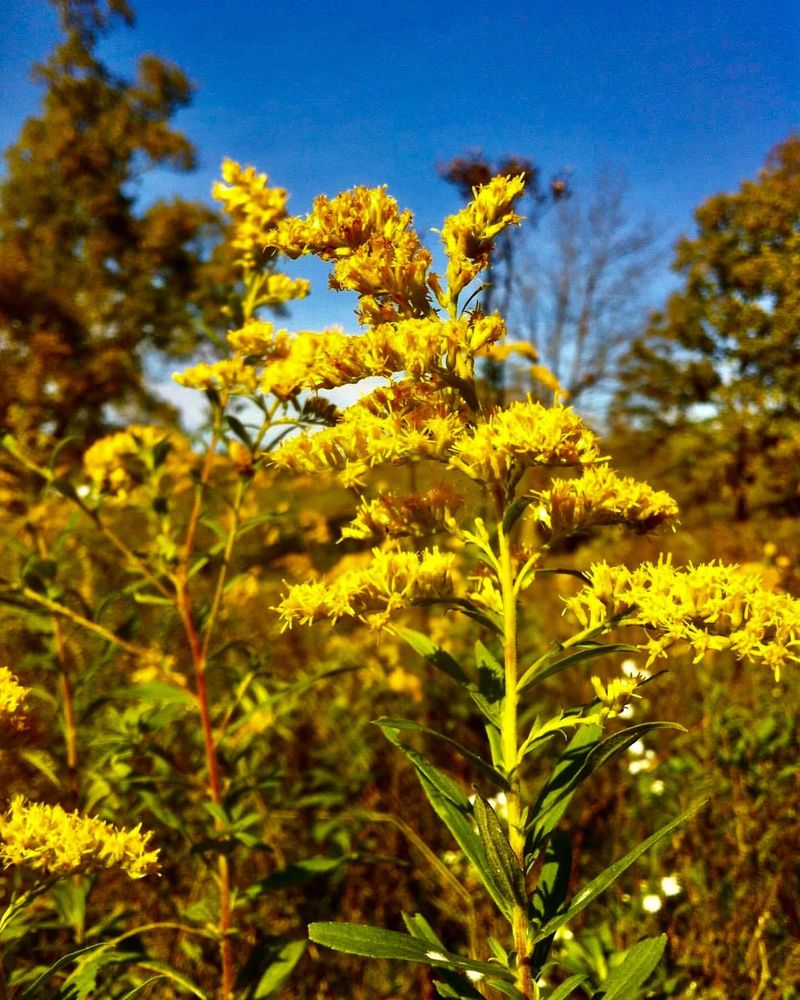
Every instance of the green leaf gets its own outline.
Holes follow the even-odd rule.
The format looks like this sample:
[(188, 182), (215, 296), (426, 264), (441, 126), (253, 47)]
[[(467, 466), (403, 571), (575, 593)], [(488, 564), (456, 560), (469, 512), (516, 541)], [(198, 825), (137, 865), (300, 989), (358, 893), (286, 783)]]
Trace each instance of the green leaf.
[(158, 973), (167, 978), (175, 984), (181, 987), (187, 992), (199, 998), (199, 1000), (208, 1000), (207, 996), (198, 986), (177, 970), (167, 963), (159, 960), (149, 959), (139, 959), (136, 963), (137, 967)]
[(395, 628), (396, 634), (405, 640), (418, 654), (422, 656), (435, 667), (464, 686), (469, 686), (471, 682), (468, 676), (453, 657), (423, 633), (407, 628)]
[(495, 703), (501, 700), (505, 692), (505, 673), (502, 665), (479, 639), (475, 645), (475, 652), (478, 677), (478, 686), (481, 693), (488, 698), (490, 702)]
[(292, 940), (285, 943), (262, 976), (252, 992), (248, 994), (248, 1000), (268, 1000), (276, 995), (286, 982), (306, 950), (307, 944), (306, 940)]
[(60, 788), (62, 783), (61, 779), (55, 769), (55, 762), (48, 752), (40, 749), (22, 749), (14, 752), (23, 760), (36, 769), (50, 781), (55, 786)]
[(120, 1000), (133, 1000), (134, 997), (153, 983), (166, 978), (164, 975), (159, 974), (151, 977), (125, 994)]
[(513, 981), (513, 974), (497, 965), (466, 958), (435, 947), (431, 943), (400, 932), (386, 930), (366, 925), (337, 922), (313, 923), (309, 925), (309, 937), (311, 941), (336, 950), (369, 958), (392, 959), (414, 962), (436, 967), (477, 973), (490, 980)]
[(195, 705), (195, 699), (191, 692), (174, 684), (162, 681), (152, 681), (136, 686), (118, 688), (113, 691), (113, 696), (121, 698), (155, 702), (163, 704), (176, 704)]
[(381, 727), (391, 728), (397, 731), (412, 731), (432, 736), (446, 743), (472, 764), (475, 769), (494, 786), (506, 792), (510, 791), (510, 785), (504, 776), (485, 760), (451, 738), (433, 729), (409, 720), (396, 718), (382, 717), (373, 723)]
[(441, 794), (461, 810), (469, 812), (471, 807), (467, 796), (459, 785), (428, 762), (422, 754), (402, 743), (396, 735), (397, 727), (393, 723), (404, 720), (377, 720), (376, 723), (389, 741), (399, 749), (403, 751), (420, 775), (426, 778), (437, 790)]
[(594, 772), (605, 763), (628, 748), (645, 734), (658, 729), (669, 729), (686, 733), (687, 729), (678, 723), (662, 721), (652, 721), (631, 726), (601, 741), (588, 755), (584, 766), (586, 772), (582, 778)]
[(439, 996), (449, 1000), (483, 1000), (483, 996), (466, 980), (458, 974), (448, 970), (439, 970), (438, 975), (442, 978), (433, 984)]
[(266, 877), (250, 885), (241, 895), (245, 898), (252, 901), (267, 893), (282, 890), (308, 881), (338, 868), (347, 861), (347, 857), (317, 857), (302, 860), (277, 871)]
[(495, 882), (482, 844), (470, 821), (472, 810), (469, 801), (460, 786), (433, 766), (419, 753), (403, 744), (392, 728), (382, 728), (385, 737), (406, 755), (414, 767), (423, 790), (436, 813), (445, 824), (464, 853), (473, 865), (494, 902), (505, 916), (510, 916), (510, 911), (506, 899)]
[(584, 775), (585, 762), (594, 747), (598, 745), (602, 730), (598, 725), (580, 726), (559, 759), (550, 777), (542, 788), (532, 810), (532, 819), (528, 832), (526, 851), (538, 852), (547, 836), (558, 824)]
[(474, 812), (480, 836), (494, 880), (504, 895), (511, 909), (515, 904), (525, 908), (527, 905), (527, 896), (523, 871), (496, 814), (488, 802), (480, 793), (476, 792)]
[(103, 946), (103, 941), (76, 950), (63, 956), (45, 970), (30, 984), (23, 991), (16, 1000), (28, 1000), (36, 995), (39, 989), (47, 983), (55, 973), (82, 956)]
[(570, 977), (563, 983), (558, 986), (552, 993), (548, 994), (546, 1000), (566, 1000), (574, 990), (587, 980), (587, 975), (583, 974), (578, 974)]
[(134, 600), (137, 604), (148, 605), (174, 607), (174, 601), (170, 599), (157, 594), (143, 593), (137, 591), (133, 593)]
[(406, 926), (408, 932), (411, 936), (421, 940), (427, 941), (440, 950), (444, 947), (441, 941), (429, 923), (422, 914), (418, 913), (411, 915), (403, 913), (403, 920)]
[(533, 500), (534, 496), (519, 496), (513, 500), (511, 504), (506, 509), (502, 524), (503, 532), (506, 536), (518, 519)]
[(628, 951), (622, 963), (614, 969), (606, 979), (600, 991), (594, 993), (593, 1000), (626, 1000), (641, 986), (646, 982), (661, 960), (667, 941), (667, 935), (663, 934), (658, 937), (645, 939), (632, 946)]
[(567, 911), (548, 921), (533, 939), (533, 943), (542, 940), (567, 923), (607, 889), (623, 872), (648, 850), (675, 830), (706, 804), (706, 799), (696, 803), (678, 817), (661, 828), (631, 851), (600, 874), (577, 893)]
[(254, 447), (250, 436), (244, 424), (236, 417), (230, 414), (226, 414), (226, 421), (233, 432), (250, 450)]
[(59, 477), (55, 477), (49, 480), (49, 485), (60, 494), (69, 499), (76, 501), (79, 499), (75, 488), (70, 481)]
[[(592, 643), (582, 645), (571, 651), (565, 650), (561, 647), (551, 651), (538, 659), (522, 674), (517, 684), (517, 692), (521, 693), (575, 664), (610, 654), (624, 652), (640, 652), (639, 647), (625, 643)], [(568, 655), (562, 656), (563, 652)]]
[[(532, 922), (539, 926), (554, 918), (561, 910), (567, 897), (572, 869), (572, 854), (569, 836), (563, 830), (555, 830), (549, 839), (541, 872), (531, 901), (530, 914)], [(534, 974), (538, 976), (547, 960), (553, 940), (553, 934), (535, 945), (531, 961)]]

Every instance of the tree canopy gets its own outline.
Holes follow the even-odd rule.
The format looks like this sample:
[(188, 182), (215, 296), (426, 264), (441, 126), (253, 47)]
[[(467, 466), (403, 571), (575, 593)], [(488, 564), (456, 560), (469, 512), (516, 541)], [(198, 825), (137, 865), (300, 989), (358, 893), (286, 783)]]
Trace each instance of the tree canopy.
[(653, 315), (646, 333), (636, 341), (625, 365), (619, 413), (647, 435), (652, 447), (665, 446), (674, 474), (692, 488), (692, 498), (701, 501), (725, 493), (738, 520), (746, 518), (757, 508), (795, 516), (800, 509), (800, 283), (800, 135), (791, 135), (770, 153), (756, 180), (746, 180), (736, 193), (711, 196), (696, 210), (697, 236), (679, 240), (673, 268), (683, 279), (682, 287), (671, 295), (664, 310)]
[(18, 430), (41, 428), (58, 435), (73, 432), (95, 436), (109, 420), (111, 409), (126, 416), (157, 406), (143, 378), (143, 352), (153, 349), (172, 354), (186, 352), (194, 344), (199, 323), (218, 321), (225, 283), (209, 281), (209, 269), (225, 266), (208, 263), (221, 226), (217, 214), (204, 205), (179, 198), (158, 201), (141, 210), (137, 201), (137, 183), (145, 172), (158, 167), (190, 172), (194, 165), (194, 150), (188, 139), (169, 122), (190, 101), (192, 85), (180, 68), (149, 54), (140, 59), (135, 81), (112, 74), (97, 55), (98, 42), (118, 21), (130, 25), (134, 15), (125, 0), (52, 0), (59, 12), (62, 40), (34, 75), (46, 87), (41, 114), (26, 121), (17, 142), (6, 152), (6, 173), (0, 184), (0, 347), (4, 377), (0, 392), (0, 420)]

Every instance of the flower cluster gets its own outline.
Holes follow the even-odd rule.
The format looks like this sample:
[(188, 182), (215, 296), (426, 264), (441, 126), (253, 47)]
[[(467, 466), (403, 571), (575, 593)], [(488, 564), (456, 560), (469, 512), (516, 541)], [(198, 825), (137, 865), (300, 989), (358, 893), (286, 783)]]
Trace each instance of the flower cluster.
[(299, 474), (308, 474), (324, 471), (338, 471), (345, 485), (360, 485), (370, 467), (383, 463), (403, 463), (419, 458), (445, 460), (453, 443), (466, 424), (464, 408), (450, 402), (426, 383), (400, 382), (375, 391), (346, 410), (339, 424), (310, 435), (299, 435), (290, 439), (273, 454), (273, 462), (279, 468)]
[(385, 494), (372, 501), (362, 500), (356, 515), (352, 522), (342, 530), (342, 538), (349, 538), (380, 541), (388, 537), (393, 538), (424, 535), (444, 530), (452, 521), (455, 513), (464, 502), (464, 498), (443, 483), (423, 493), (403, 496), (391, 493)]
[(529, 400), (515, 403), (504, 409), (497, 409), (455, 442), (450, 465), (479, 482), (504, 482), (517, 476), (530, 466), (586, 466), (601, 460), (598, 439), (571, 409), (561, 406), (546, 407), (539, 403)]
[(306, 625), (323, 618), (333, 622), (343, 617), (358, 617), (374, 626), (382, 626), (392, 612), (424, 602), (451, 597), (454, 591), (453, 573), (455, 556), (435, 548), (417, 553), (373, 550), (371, 562), (366, 568), (350, 570), (330, 582), (311, 582), (291, 587), (277, 609), (287, 628), (296, 621)]
[(612, 718), (623, 713), (640, 682), (635, 678), (625, 676), (612, 679), (605, 685), (598, 676), (592, 676), (591, 681), (596, 695), (602, 706), (602, 716)]
[(665, 492), (653, 490), (649, 485), (627, 477), (620, 477), (606, 465), (585, 468), (580, 477), (571, 479), (553, 479), (548, 490), (538, 493), (534, 513), (547, 536), (560, 537), (596, 526), (613, 525), (625, 525), (640, 533), (647, 533), (664, 526), (674, 526), (678, 515), (677, 503)]
[(61, 806), (26, 802), (22, 796), (15, 796), (6, 813), (0, 817), (0, 860), (6, 866), (22, 866), (47, 875), (59, 877), (74, 873), (117, 869), (135, 880), (158, 870), (158, 850), (148, 850), (149, 834), (143, 834), (138, 826), (130, 831), (100, 820), (65, 811)]
[(225, 183), (217, 182), (212, 189), (213, 197), (222, 203), (224, 210), (231, 220), (232, 228), (230, 243), (238, 253), (241, 263), (246, 267), (253, 267), (261, 255), (269, 233), (286, 214), (287, 193), (284, 189), (268, 187), (268, 175), (257, 173), (252, 166), (243, 168), (233, 160), (225, 159), (222, 165), (222, 175)]
[(765, 590), (757, 576), (742, 571), (739, 567), (713, 564), (675, 568), (668, 556), (656, 564), (644, 563), (634, 569), (602, 563), (594, 564), (588, 572), (589, 583), (575, 596), (567, 599), (567, 605), (584, 627), (600, 626), (623, 615), (622, 624), (643, 626), (651, 635), (645, 646), (651, 662), (675, 643), (686, 643), (694, 650), (696, 663), (710, 651), (729, 651), (738, 658), (761, 662), (774, 670), (777, 679), (782, 668), (790, 661), (800, 662), (800, 601), (785, 594)]
[(159, 427), (131, 425), (126, 430), (101, 438), (86, 451), (83, 457), (83, 466), (95, 492), (122, 499), (149, 474), (162, 467), (169, 457), (168, 471), (178, 480), (184, 480), (193, 462), (187, 442), (179, 435)]
[(310, 254), (335, 263), (330, 282), (331, 288), (355, 290), (360, 296), (359, 315), (363, 322), (375, 324), (404, 318), (424, 316), (431, 312), (429, 278), (429, 271), (432, 260), (430, 252), (423, 247), (413, 226), (413, 217), (410, 211), (400, 211), (396, 201), (387, 194), (385, 188), (358, 187), (330, 199), (322, 195), (315, 200), (312, 212), (304, 219), (293, 217), (283, 220), (268, 236), (264, 243), (292, 258)]
[(25, 702), (30, 690), (20, 684), (15, 675), (6, 667), (0, 667), (0, 748), (7, 746), (16, 742), (27, 727), (28, 721), (25, 709)]
[(448, 257), (447, 278), (449, 296), (455, 301), (462, 290), (482, 271), (488, 267), (494, 238), (505, 228), (523, 221), (513, 210), (513, 204), (523, 193), (525, 186), (524, 176), (508, 177), (500, 175), (495, 177), (486, 184), (474, 190), (474, 200), (458, 213), (447, 219), (440, 234)]

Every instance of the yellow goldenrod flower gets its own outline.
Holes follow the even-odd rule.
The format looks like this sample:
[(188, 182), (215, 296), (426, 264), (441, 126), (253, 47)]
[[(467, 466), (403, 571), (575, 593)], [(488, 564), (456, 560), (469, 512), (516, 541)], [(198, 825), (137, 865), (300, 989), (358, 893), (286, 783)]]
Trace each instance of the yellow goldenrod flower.
[(411, 231), (413, 217), (410, 211), (400, 212), (397, 201), (386, 193), (385, 187), (372, 189), (362, 186), (358, 186), (331, 199), (322, 194), (315, 199), (312, 212), (304, 219), (293, 217), (285, 218), (270, 232), (266, 244), (293, 258), (312, 253), (326, 260), (337, 260), (348, 256), (374, 237), (380, 237), (393, 242), (400, 234)]
[(629, 677), (621, 677), (612, 679), (605, 686), (599, 677), (592, 675), (591, 682), (597, 696), (603, 706), (601, 714), (603, 717), (612, 718), (620, 714), (635, 694), (636, 689), (639, 685), (638, 679)]
[(29, 689), (20, 684), (16, 676), (6, 667), (0, 667), (0, 747), (11, 745), (17, 742), (27, 727), (28, 721), (25, 704)]
[(540, 522), (550, 536), (562, 536), (595, 526), (610, 525), (624, 525), (644, 534), (663, 526), (674, 526), (678, 515), (677, 503), (665, 492), (654, 490), (646, 484), (630, 478), (617, 476), (608, 466), (601, 466), (585, 468), (581, 477), (567, 480), (553, 479), (548, 490), (538, 494), (539, 505), (535, 512)]
[[(243, 168), (233, 160), (225, 159), (222, 166), (222, 173), (225, 184), (218, 182), (212, 188), (212, 196), (222, 203), (224, 210), (231, 220), (232, 226), (230, 242), (239, 253), (242, 264), (247, 267), (253, 267), (262, 254), (269, 233), (279, 221), (286, 216), (287, 191), (280, 188), (269, 188), (267, 174), (258, 174), (252, 166)], [(288, 299), (280, 298), (281, 303)], [(291, 294), (289, 298), (299, 297)]]
[(362, 500), (356, 516), (352, 522), (342, 530), (342, 538), (367, 539), (381, 542), (385, 537), (398, 538), (406, 536), (418, 536), (444, 530), (452, 520), (456, 511), (464, 503), (464, 497), (445, 484), (441, 484), (423, 493), (403, 496), (391, 493), (385, 494), (372, 501)]
[(143, 834), (138, 826), (131, 830), (116, 827), (104, 821), (65, 811), (62, 807), (26, 802), (23, 796), (16, 796), (11, 802), (6, 813), (0, 817), (0, 860), (7, 867), (15, 865), (58, 878), (73, 873), (117, 869), (136, 879), (158, 871), (158, 850), (148, 850), (149, 834)]
[(277, 467), (299, 474), (340, 470), (346, 485), (359, 484), (368, 469), (382, 463), (401, 463), (420, 458), (444, 460), (451, 446), (466, 424), (466, 413), (451, 404), (427, 383), (400, 382), (373, 392), (346, 410), (340, 423), (310, 435), (299, 435), (289, 439), (273, 454), (272, 459)]
[(417, 379), (433, 375), (446, 380), (445, 370), (455, 370), (460, 377), (470, 377), (472, 372), (472, 355), (478, 346), (497, 340), (504, 334), (504, 325), (499, 317), (465, 317), (457, 321), (442, 321), (434, 317), (402, 320), (377, 326), (360, 335), (349, 336), (337, 328), (322, 332), (302, 332), (290, 337), (285, 331), (273, 332), (269, 324), (250, 323), (241, 330), (229, 334), (229, 342), (252, 361), (262, 359), (265, 365), (259, 381), (259, 391), (287, 400), (303, 390), (331, 389), (377, 376), (386, 377), (403, 372)]
[(645, 645), (651, 662), (676, 643), (685, 642), (694, 650), (696, 663), (710, 650), (730, 651), (737, 658), (760, 662), (773, 669), (777, 680), (782, 669), (789, 661), (800, 662), (800, 601), (785, 594), (766, 590), (757, 576), (743, 572), (739, 567), (713, 564), (675, 568), (669, 558), (662, 557), (657, 564), (644, 563), (634, 569), (602, 563), (594, 564), (588, 573), (589, 585), (565, 602), (584, 627), (596, 627), (624, 614), (623, 624), (642, 626), (652, 633)]
[(167, 429), (154, 426), (132, 425), (125, 430), (102, 438), (93, 444), (83, 455), (83, 466), (96, 492), (103, 493), (118, 499), (124, 499), (130, 490), (156, 469), (156, 455), (162, 446), (168, 446), (169, 471), (176, 477), (186, 473), (193, 460), (186, 441), (179, 435)]
[(375, 627), (383, 626), (391, 613), (423, 602), (453, 596), (454, 586), (452, 573), (455, 556), (435, 548), (418, 553), (373, 551), (371, 562), (367, 567), (348, 571), (332, 581), (311, 582), (291, 587), (277, 609), (287, 628), (296, 622), (308, 624), (321, 619), (337, 620), (342, 617), (357, 617)]
[(520, 474), (528, 466), (585, 466), (601, 461), (598, 439), (571, 409), (560, 406), (546, 407), (539, 403), (529, 401), (512, 403), (508, 408), (494, 410), (489, 416), (454, 443), (450, 465), (479, 482), (501, 482)]
[(524, 192), (525, 182), (523, 176), (513, 177), (497, 176), (484, 186), (474, 189), (474, 200), (462, 210), (446, 220), (440, 234), (449, 260), (447, 270), (448, 293), (452, 302), (456, 301), (459, 294), (480, 272), (488, 267), (494, 238), (509, 225), (517, 224), (523, 220), (513, 210), (513, 203)]
[(259, 306), (275, 307), (291, 301), (308, 297), (310, 290), (310, 282), (305, 279), (293, 279), (284, 274), (278, 273), (271, 273), (264, 276), (259, 286), (258, 301)]
[(258, 382), (256, 370), (239, 355), (210, 364), (201, 363), (173, 376), (174, 381), (185, 387), (202, 390), (212, 389), (217, 390), (224, 404), (231, 395), (247, 395), (255, 392)]

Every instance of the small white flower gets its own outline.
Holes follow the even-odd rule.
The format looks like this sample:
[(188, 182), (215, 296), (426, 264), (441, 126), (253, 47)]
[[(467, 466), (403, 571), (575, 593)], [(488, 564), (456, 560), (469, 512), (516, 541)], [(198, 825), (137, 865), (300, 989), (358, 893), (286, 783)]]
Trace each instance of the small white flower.
[(76, 488), (76, 492), (79, 497), (83, 499), (89, 496), (91, 492), (91, 487), (87, 484), (81, 484)]
[(447, 958), (445, 955), (435, 951), (426, 951), (426, 957), (432, 961), (439, 961), (446, 962)]
[(650, 786), (650, 790), (652, 794), (658, 796), (662, 795), (665, 789), (665, 783), (660, 779), (655, 779)]
[(557, 929), (554, 936), (556, 940), (571, 940), (575, 937), (572, 931), (566, 927), (562, 927)]
[(487, 801), (499, 816), (504, 817), (507, 815), (508, 810), (508, 806), (506, 793), (501, 791)]
[(640, 666), (633, 659), (625, 659), (621, 665), (621, 671), (624, 676), (631, 678), (643, 680), (649, 679), (653, 674)]
[(632, 743), (628, 748), (628, 752), (636, 756), (643, 755), (645, 748), (643, 741), (640, 739)]
[(619, 718), (624, 719), (631, 719), (634, 715), (634, 707), (633, 702), (629, 702), (622, 707), (618, 714)]
[(655, 752), (651, 750), (646, 750), (639, 760), (631, 761), (628, 765), (628, 769), (629, 773), (634, 775), (650, 769), (655, 766), (656, 760)]
[(670, 897), (680, 894), (682, 892), (682, 888), (677, 877), (673, 875), (663, 877), (660, 881), (661, 890), (665, 896)]
[(662, 901), (659, 895), (650, 893), (645, 896), (642, 901), (642, 906), (646, 913), (657, 913), (662, 907)]

